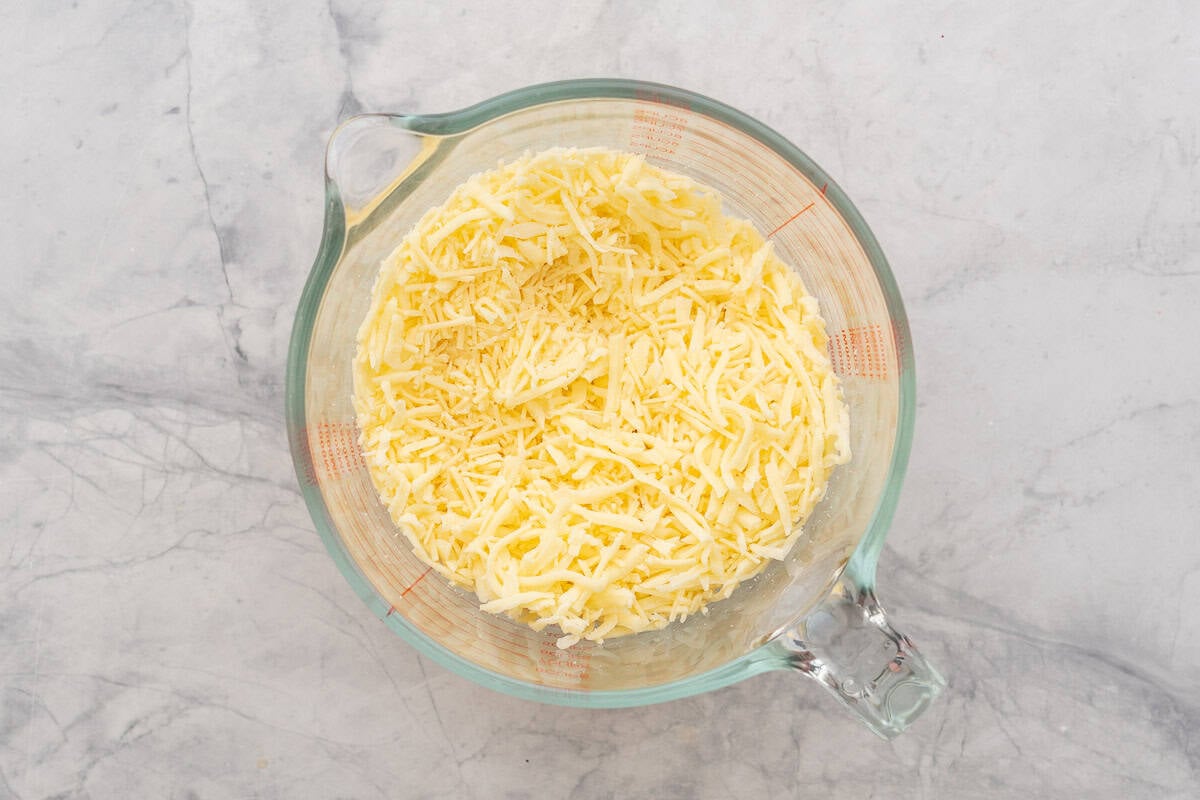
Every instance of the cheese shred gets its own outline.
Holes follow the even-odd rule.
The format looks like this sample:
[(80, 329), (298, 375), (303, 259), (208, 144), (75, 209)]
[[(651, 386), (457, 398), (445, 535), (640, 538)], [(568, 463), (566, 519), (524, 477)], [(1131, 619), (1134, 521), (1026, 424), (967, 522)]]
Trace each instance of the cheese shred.
[(828, 356), (827, 334), (815, 300), (750, 222), (725, 216), (716, 192), (628, 153), (597, 149), (555, 149), (524, 157), (473, 177), (423, 217), (382, 265), (358, 339), (354, 368), (354, 402), (366, 464), (380, 497), (420, 558), (477, 595), (484, 611), (511, 615), (538, 630), (556, 625), (562, 646), (660, 628), (699, 612), (787, 553), (826, 488), (831, 469), (849, 459), (847, 411)]

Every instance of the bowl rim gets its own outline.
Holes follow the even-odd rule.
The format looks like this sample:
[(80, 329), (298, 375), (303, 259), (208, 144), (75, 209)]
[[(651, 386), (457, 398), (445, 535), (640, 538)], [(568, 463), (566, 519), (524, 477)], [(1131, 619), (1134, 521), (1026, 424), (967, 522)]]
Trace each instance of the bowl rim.
[[(915, 416), (915, 370), (909, 326), (899, 288), (877, 240), (855, 206), (832, 178), (801, 150), (769, 126), (730, 106), (691, 91), (664, 84), (619, 78), (590, 78), (536, 84), (507, 92), (455, 111), (423, 115), (397, 114), (362, 114), (343, 120), (330, 137), (325, 157), (338, 133), (358, 118), (389, 118), (412, 132), (432, 136), (455, 136), (504, 116), (536, 106), (588, 99), (630, 99), (678, 107), (715, 119), (757, 139), (810, 179), (825, 184), (824, 195), (846, 221), (864, 251), (880, 285), (892, 325), (899, 362), (898, 411), (895, 440), (884, 486), (872, 517), (846, 568), (846, 575), (864, 590), (874, 589), (876, 563), (895, 512), (910, 453)], [(343, 252), (348, 232), (345, 211), (336, 185), (326, 169), (323, 235), (299, 301), (289, 343), (285, 381), (285, 418), (290, 451), (303, 498), (325, 547), (354, 591), (384, 623), (419, 652), (451, 670), (482, 685), (521, 698), (569, 706), (616, 708), (657, 703), (711, 690), (764, 671), (789, 666), (785, 653), (767, 643), (714, 669), (688, 678), (636, 689), (616, 690), (580, 690), (545, 686), (500, 674), (451, 652), (396, 614), (360, 571), (344, 547), (313, 475), (305, 406), (308, 358), (314, 321), (330, 277)]]

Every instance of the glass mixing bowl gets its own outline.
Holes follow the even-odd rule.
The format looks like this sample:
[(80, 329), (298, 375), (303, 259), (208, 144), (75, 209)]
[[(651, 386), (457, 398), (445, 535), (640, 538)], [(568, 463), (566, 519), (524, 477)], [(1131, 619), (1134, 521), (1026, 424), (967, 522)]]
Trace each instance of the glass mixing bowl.
[[(875, 564), (894, 511), (909, 451), (914, 412), (914, 370), (907, 323), (897, 286), (876, 241), (850, 201), (816, 164), (777, 133), (733, 108), (678, 88), (624, 80), (580, 80), (526, 87), (454, 113), (428, 115), (374, 114), (350, 118), (333, 133), (327, 151), (324, 235), (298, 308), (289, 351), (286, 392), (288, 436), (303, 494), (325, 546), (355, 591), (389, 627), (431, 659), (485, 686), (520, 697), (575, 706), (620, 707), (668, 700), (716, 688), (768, 670), (791, 669), (816, 679), (881, 736), (902, 732), (940, 690), (944, 682), (905, 638), (890, 626), (874, 595)], [(728, 213), (752, 220), (818, 299), (830, 333), (830, 352), (850, 409), (852, 460), (835, 471), (828, 490), (787, 559), (775, 563), (703, 614), (658, 630), (559, 650), (554, 630), (536, 632), (519, 622), (479, 611), (477, 598), (439, 577), (417, 558), (377, 497), (358, 448), (351, 371), (357, 329), (364, 318), (379, 265), (421, 215), (471, 175), (524, 153), (555, 146), (602, 147), (642, 153), (650, 163), (687, 175), (721, 192)]]

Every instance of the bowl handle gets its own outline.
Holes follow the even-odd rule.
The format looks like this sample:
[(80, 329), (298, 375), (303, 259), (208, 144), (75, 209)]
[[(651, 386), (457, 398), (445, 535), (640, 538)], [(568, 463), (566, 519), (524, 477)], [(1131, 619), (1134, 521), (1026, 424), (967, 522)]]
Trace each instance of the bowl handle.
[(901, 733), (919, 717), (946, 686), (945, 680), (922, 656), (909, 638), (892, 627), (869, 582), (857, 580), (852, 570), (848, 569), (826, 600), (798, 624), (775, 639), (777, 646), (781, 647), (790, 666), (820, 683), (842, 704), (858, 716), (870, 729), (883, 738), (890, 739)]
[(325, 159), (325, 173), (328, 184), (333, 187), (345, 211), (347, 226), (352, 226), (366, 217), (387, 194), (426, 162), (436, 150), (440, 138), (419, 130), (419, 117), (390, 114), (362, 114), (347, 119), (340, 123), (329, 139)]

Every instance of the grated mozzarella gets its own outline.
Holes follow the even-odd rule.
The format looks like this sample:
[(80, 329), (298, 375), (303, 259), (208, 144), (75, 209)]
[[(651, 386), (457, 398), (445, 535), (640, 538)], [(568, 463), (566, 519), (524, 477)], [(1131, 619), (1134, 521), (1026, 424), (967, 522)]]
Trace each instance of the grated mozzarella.
[(827, 354), (827, 334), (815, 300), (749, 222), (724, 216), (715, 192), (630, 154), (596, 149), (555, 149), (522, 158), (468, 179), (444, 204), (427, 212), (381, 267), (354, 360), (355, 405), (366, 462), (379, 495), (419, 556), (443, 575), (475, 592), (484, 611), (508, 614), (538, 629), (558, 626), (561, 646), (657, 628), (700, 611), (785, 554), (823, 493), (832, 469), (849, 458), (847, 412)]

